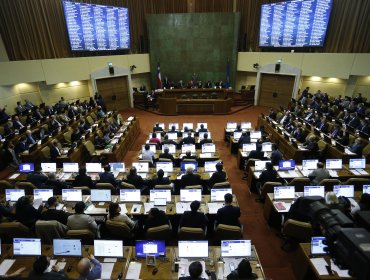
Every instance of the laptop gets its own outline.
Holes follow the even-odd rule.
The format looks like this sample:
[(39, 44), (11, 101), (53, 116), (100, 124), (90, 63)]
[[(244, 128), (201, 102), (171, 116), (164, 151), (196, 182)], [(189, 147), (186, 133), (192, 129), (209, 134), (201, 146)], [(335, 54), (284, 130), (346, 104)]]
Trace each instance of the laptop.
[(265, 169), (266, 167), (266, 163), (271, 162), (270, 160), (266, 160), (264, 161), (255, 161), (255, 171), (261, 171)]
[(224, 196), (228, 193), (232, 194), (232, 189), (230, 188), (221, 189), (216, 188), (218, 189), (213, 188), (212, 190), (211, 188), (211, 201), (214, 202), (220, 201), (224, 201)]
[(259, 139), (263, 136), (262, 135), (261, 131), (252, 131), (254, 132), (250, 132), (250, 138), (253, 139)]
[(171, 130), (173, 125), (174, 127), (175, 125), (175, 129), (178, 130), (179, 128), (179, 123), (169, 123), (168, 125), (168, 129)]
[(57, 169), (56, 163), (41, 163), (41, 166), (42, 172), (47, 173), (55, 172), (54, 173), (58, 170)]
[(323, 186), (304, 186), (304, 196), (318, 196), (325, 197), (325, 187)]
[[(150, 149), (148, 149), (154, 153), (156, 153), (156, 145), (154, 144), (149, 144)], [(146, 151), (145, 150), (145, 146), (147, 145), (142, 145), (142, 152)]]
[(230, 257), (234, 258), (239, 257), (251, 257), (252, 251), (251, 240), (221, 240), (221, 257)]
[(166, 207), (167, 203), (167, 199), (165, 198), (154, 198), (154, 207)]
[(90, 195), (91, 202), (111, 202), (112, 200), (111, 194), (111, 190), (109, 189), (91, 189), (91, 197)]
[(163, 189), (158, 189), (153, 190), (150, 190), (150, 202), (155, 202), (153, 201), (157, 198), (165, 198), (166, 200), (166, 202), (171, 202), (171, 190)]
[(219, 161), (205, 161), (204, 164), (204, 171), (207, 172), (215, 172), (217, 171), (216, 168), (217, 163), (221, 162)]
[(25, 190), (23, 189), (6, 189), (5, 192), (6, 197), (6, 201), (15, 202), (20, 198), (20, 197), (25, 196)]
[(135, 167), (138, 173), (148, 173), (149, 171), (149, 162), (134, 162), (133, 161), (132, 166)]
[(197, 200), (197, 201), (201, 201), (202, 199), (202, 190), (200, 189), (180, 189), (180, 201), (183, 202), (191, 202)]
[(13, 238), (13, 255), (16, 256), (40, 256), (41, 254), (41, 239), (37, 238)]
[(123, 162), (117, 162), (115, 163), (109, 163), (110, 166), (113, 173), (125, 172), (125, 163)]
[(251, 122), (241, 122), (241, 128), (244, 130), (248, 130), (252, 128), (252, 126)]
[(212, 136), (211, 132), (199, 132), (199, 140), (200, 140), (204, 139), (204, 135), (207, 134), (207, 138), (210, 139), (212, 139)]
[(185, 172), (188, 167), (192, 167), (194, 172), (196, 172), (198, 168), (198, 164), (199, 163), (195, 162), (182, 161), (180, 167), (181, 172)]
[(162, 153), (164, 153), (165, 148), (168, 148), (169, 149), (169, 153), (171, 154), (175, 154), (176, 152), (176, 145), (174, 144), (163, 144), (162, 147)]
[(203, 240), (199, 241), (178, 241), (178, 257), (181, 258), (207, 258), (209, 254), (208, 244), (208, 240)]
[(293, 186), (275, 186), (274, 189), (274, 200), (290, 199), (294, 199), (295, 197), (295, 187)]
[(68, 256), (81, 257), (82, 255), (82, 247), (81, 240), (77, 239), (53, 239), (53, 255), (56, 256)]
[(262, 143), (262, 151), (265, 152), (272, 152), (272, 143)]
[(229, 129), (236, 129), (237, 127), (237, 122), (227, 122), (226, 128)]
[(280, 171), (293, 170), (295, 169), (295, 160), (280, 160), (279, 163), (279, 169)]
[(317, 163), (320, 161), (317, 159), (312, 159), (308, 160), (302, 160), (302, 170), (313, 170), (317, 169)]
[(98, 173), (102, 172), (102, 164), (100, 163), (86, 163), (86, 172), (89, 173)]
[(311, 257), (318, 256), (326, 255), (327, 253), (325, 250), (327, 247), (324, 243), (326, 239), (325, 237), (321, 236), (315, 236), (311, 237)]
[(167, 135), (168, 135), (168, 139), (171, 140), (177, 140), (178, 136), (177, 132), (168, 132)]
[(79, 169), (79, 165), (78, 163), (74, 163), (70, 162), (69, 163), (65, 162), (63, 162), (63, 173), (78, 173)]
[(141, 240), (137, 240), (135, 245), (136, 257), (139, 258), (146, 258), (146, 256), (165, 257), (166, 255), (166, 250), (165, 241), (151, 240), (153, 241)]
[(256, 150), (256, 143), (245, 143), (247, 144), (243, 144), (242, 149), (243, 152), (248, 152)]
[(331, 170), (338, 170), (342, 169), (342, 159), (327, 159), (326, 162), (326, 169)]
[(121, 240), (94, 240), (94, 255), (98, 257), (111, 257), (122, 258), (123, 256), (123, 241)]
[(43, 202), (47, 201), (49, 198), (54, 196), (53, 191), (52, 189), (33, 189), (34, 200), (39, 199), (43, 200), (41, 201)]
[(165, 172), (173, 172), (173, 162), (156, 162), (156, 171), (159, 172), (157, 171), (161, 169)]
[(233, 133), (233, 137), (236, 141), (237, 140), (242, 136), (242, 132), (235, 132)]
[(77, 202), (82, 201), (82, 190), (78, 189), (62, 189), (62, 200), (66, 202), (67, 204), (72, 206), (73, 207)]
[(183, 144), (181, 147), (181, 152), (185, 154), (188, 150), (189, 151), (194, 154), (196, 152), (196, 148), (194, 144)]
[[(188, 137), (189, 133), (189, 132), (184, 132), (181, 134), (182, 138)], [(190, 132), (190, 133), (191, 137), (195, 137), (195, 133), (194, 132)]]
[(120, 202), (141, 202), (141, 194), (139, 189), (121, 189), (120, 192)]
[(349, 159), (349, 169), (365, 169), (366, 167), (366, 159), (364, 158), (351, 159), (353, 158)]
[(194, 128), (193, 123), (183, 123), (183, 125), (182, 129), (185, 130), (185, 127), (189, 129), (190, 130), (192, 130)]
[(363, 193), (366, 193), (370, 194), (370, 185), (363, 185)]
[(333, 188), (333, 192), (338, 196), (336, 197), (343, 196), (349, 198), (353, 198), (354, 196), (354, 185), (334, 185)]
[(215, 144), (211, 143), (206, 143), (202, 145), (202, 153), (214, 153), (216, 152), (216, 148)]
[[(157, 139), (161, 140), (161, 132), (155, 132), (156, 138), (159, 138)], [(149, 139), (148, 137), (149, 141), (152, 137), (153, 133), (149, 133)]]
[(19, 171), (22, 173), (26, 173), (33, 172), (34, 170), (34, 164), (32, 163), (21, 163), (23, 164), (19, 164)]

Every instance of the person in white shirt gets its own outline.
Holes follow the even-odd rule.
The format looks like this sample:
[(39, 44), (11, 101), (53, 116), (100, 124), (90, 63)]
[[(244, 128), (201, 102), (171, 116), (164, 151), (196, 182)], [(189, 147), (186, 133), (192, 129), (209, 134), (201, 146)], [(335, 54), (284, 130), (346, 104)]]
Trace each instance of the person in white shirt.
[(151, 150), (150, 149), (150, 145), (148, 144), (146, 144), (144, 148), (144, 151), (142, 151), (142, 159), (145, 160), (150, 160), (151, 163), (153, 163), (153, 161), (155, 153)]

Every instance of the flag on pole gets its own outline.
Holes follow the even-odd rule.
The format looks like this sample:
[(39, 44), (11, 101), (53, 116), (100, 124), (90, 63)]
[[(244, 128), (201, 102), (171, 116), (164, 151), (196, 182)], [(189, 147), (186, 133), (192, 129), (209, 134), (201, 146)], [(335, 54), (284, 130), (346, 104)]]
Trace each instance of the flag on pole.
[(226, 82), (225, 87), (227, 90), (230, 86), (230, 61), (228, 58), (227, 62), (226, 77)]
[(160, 68), (160, 64), (158, 61), (157, 68), (157, 89), (162, 89), (162, 84), (161, 75)]

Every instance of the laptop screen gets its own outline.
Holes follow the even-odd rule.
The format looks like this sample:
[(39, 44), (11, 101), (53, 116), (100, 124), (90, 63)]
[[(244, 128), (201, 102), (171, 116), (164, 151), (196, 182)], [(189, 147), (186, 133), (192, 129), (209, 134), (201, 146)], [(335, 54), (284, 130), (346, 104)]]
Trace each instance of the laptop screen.
[(160, 170), (161, 169), (165, 172), (173, 172), (173, 163), (171, 162), (157, 162), (156, 165), (156, 171)]
[(251, 255), (251, 240), (222, 240), (221, 243), (221, 256), (224, 257), (250, 257)]
[(256, 143), (245, 143), (244, 145), (243, 143), (242, 150), (244, 152), (248, 152), (256, 150)]
[(81, 240), (77, 239), (53, 239), (53, 254), (56, 256), (75, 256), (77, 257), (82, 256), (82, 247)]
[(112, 172), (125, 172), (125, 163), (123, 162), (118, 162), (114, 163), (109, 163), (109, 164), (111, 168)]
[(366, 159), (364, 158), (360, 158), (356, 159), (349, 159), (349, 168), (352, 169), (362, 169), (366, 168)]
[(33, 172), (34, 170), (34, 164), (32, 163), (22, 163), (24, 164), (19, 164), (19, 171), (22, 173), (26, 173)]
[(182, 127), (184, 131), (186, 129), (184, 128), (193, 129), (194, 128), (193, 123), (183, 123), (183, 127)]
[(139, 189), (121, 189), (120, 192), (120, 202), (140, 202), (141, 200), (141, 194)]
[(363, 185), (363, 193), (366, 193), (370, 194), (370, 185)]
[(204, 171), (207, 172), (215, 172), (216, 170), (216, 166), (219, 161), (205, 161), (204, 164)]
[(283, 199), (294, 199), (295, 197), (295, 187), (293, 186), (275, 186), (274, 189), (274, 200)]
[(65, 201), (75, 202), (82, 201), (82, 190), (78, 189), (62, 189), (62, 200)]
[(262, 135), (261, 131), (252, 131), (254, 132), (250, 132), (250, 138), (259, 139), (263, 136)]
[(101, 163), (86, 163), (86, 172), (89, 173), (97, 173), (102, 172), (102, 167)]
[(171, 130), (174, 125), (175, 127), (175, 129), (178, 130), (179, 128), (179, 123), (169, 123), (168, 125), (168, 129)]
[(342, 169), (342, 159), (327, 159), (326, 162), (326, 169)]
[(327, 246), (323, 244), (323, 240), (324, 242), (326, 239), (325, 237), (321, 236), (312, 237), (311, 238), (311, 255), (321, 255), (326, 254), (328, 253), (324, 250)]
[(304, 186), (304, 196), (318, 196), (325, 197), (325, 187), (323, 186)]
[(136, 257), (141, 258), (146, 258), (147, 255), (152, 256), (161, 257), (165, 257), (166, 255), (166, 251), (165, 242), (163, 241), (155, 241), (137, 240), (136, 243), (135, 247), (136, 251)]
[(133, 162), (132, 165), (134, 167), (138, 170), (136, 171), (140, 173), (148, 173), (149, 171), (149, 162)]
[(180, 167), (182, 172), (187, 171), (185, 170), (189, 167), (191, 167), (194, 169), (192, 170), (196, 172), (198, 167), (198, 163), (196, 162), (192, 162), (182, 161), (181, 163), (181, 167)]
[(312, 160), (302, 160), (302, 169), (309, 170), (313, 170), (317, 168), (318, 159), (314, 159)]
[(251, 129), (252, 125), (251, 126), (251, 122), (241, 122), (241, 128), (244, 129)]
[(196, 148), (194, 144), (183, 144), (181, 147), (181, 151), (182, 153), (186, 153), (187, 151), (191, 151), (191, 153), (195, 153), (196, 152)]
[(177, 132), (168, 132), (167, 135), (168, 135), (168, 139), (171, 140), (177, 140), (178, 136)]
[(262, 143), (262, 151), (265, 152), (271, 152), (272, 150), (272, 144), (270, 143)]
[(261, 171), (265, 169), (266, 167), (266, 163), (270, 162), (272, 161), (267, 160), (265, 161), (255, 161), (255, 171)]
[(171, 190), (163, 189), (165, 190), (158, 189), (160, 190), (150, 190), (150, 201), (153, 202), (154, 202), (154, 199), (159, 198), (165, 198), (167, 202), (171, 202)]
[(180, 201), (185, 202), (191, 202), (197, 200), (197, 201), (201, 201), (202, 197), (201, 191), (203, 191), (200, 189), (180, 189)]
[(210, 139), (212, 139), (212, 136), (211, 132), (199, 132), (199, 139), (204, 139), (204, 135), (207, 134), (207, 138)]
[(234, 139), (238, 139), (242, 136), (242, 132), (234, 132), (233, 135)]
[(52, 172), (56, 172), (57, 170), (57, 168), (56, 163), (41, 163), (42, 172), (47, 173)]
[[(154, 153), (156, 153), (156, 145), (152, 144), (149, 144), (150, 149), (148, 150), (150, 150)], [(142, 152), (146, 151), (145, 150), (145, 146), (147, 145), (142, 145)]]
[(350, 198), (354, 197), (354, 185), (334, 185), (333, 187), (333, 191), (339, 198), (339, 196), (350, 197)]
[(178, 241), (178, 249), (179, 253), (178, 257), (181, 258), (203, 258), (208, 257), (208, 242), (207, 240), (203, 241), (204, 240), (200, 241)]
[(121, 240), (94, 240), (94, 255), (100, 257), (123, 257), (123, 241)]
[(41, 198), (43, 202), (47, 201), (50, 197), (53, 197), (53, 190), (51, 189), (33, 189), (34, 201), (35, 199), (39, 199)]
[(18, 256), (40, 256), (41, 254), (41, 239), (35, 238), (13, 238), (13, 255)]
[(175, 154), (176, 152), (176, 145), (172, 144), (163, 144), (162, 147), (162, 153), (164, 153), (165, 148), (168, 148), (169, 149), (169, 153), (171, 154)]
[(91, 194), (90, 199), (91, 197), (91, 202), (110, 202), (112, 201), (111, 194), (111, 190), (107, 189), (91, 189)]
[(295, 161), (293, 160), (280, 160), (279, 163), (279, 170), (294, 170), (295, 168)]
[(211, 143), (206, 143), (202, 145), (202, 153), (214, 153), (216, 152), (216, 148), (215, 144)]
[(6, 197), (6, 201), (10, 201), (13, 202), (17, 201), (20, 197), (25, 196), (25, 190), (23, 189), (6, 189), (5, 191)]
[(225, 194), (229, 193), (232, 194), (232, 189), (230, 188), (227, 188), (223, 189), (211, 189), (211, 201), (224, 201), (224, 198)]
[(167, 199), (165, 198), (154, 198), (154, 206), (166, 206), (167, 204)]
[(63, 172), (66, 173), (73, 173), (75, 172), (76, 174), (79, 170), (79, 164), (77, 163), (68, 163), (64, 162), (63, 165)]
[(227, 124), (226, 128), (229, 129), (236, 129), (237, 127), (237, 122), (227, 122)]

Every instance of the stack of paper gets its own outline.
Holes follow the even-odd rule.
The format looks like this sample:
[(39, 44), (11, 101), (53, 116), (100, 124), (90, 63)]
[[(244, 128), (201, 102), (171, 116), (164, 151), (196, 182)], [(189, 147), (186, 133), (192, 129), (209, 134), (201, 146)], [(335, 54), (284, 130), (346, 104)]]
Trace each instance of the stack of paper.
[(5, 275), (12, 265), (14, 264), (15, 260), (16, 259), (6, 259), (1, 263), (0, 268), (0, 274), (1, 276)]
[(126, 276), (125, 280), (126, 279), (139, 279), (140, 277), (141, 267), (141, 263), (137, 262), (130, 262), (129, 267)]
[(121, 209), (121, 213), (126, 214), (128, 213), (126, 206), (126, 204), (119, 204), (119, 205)]

